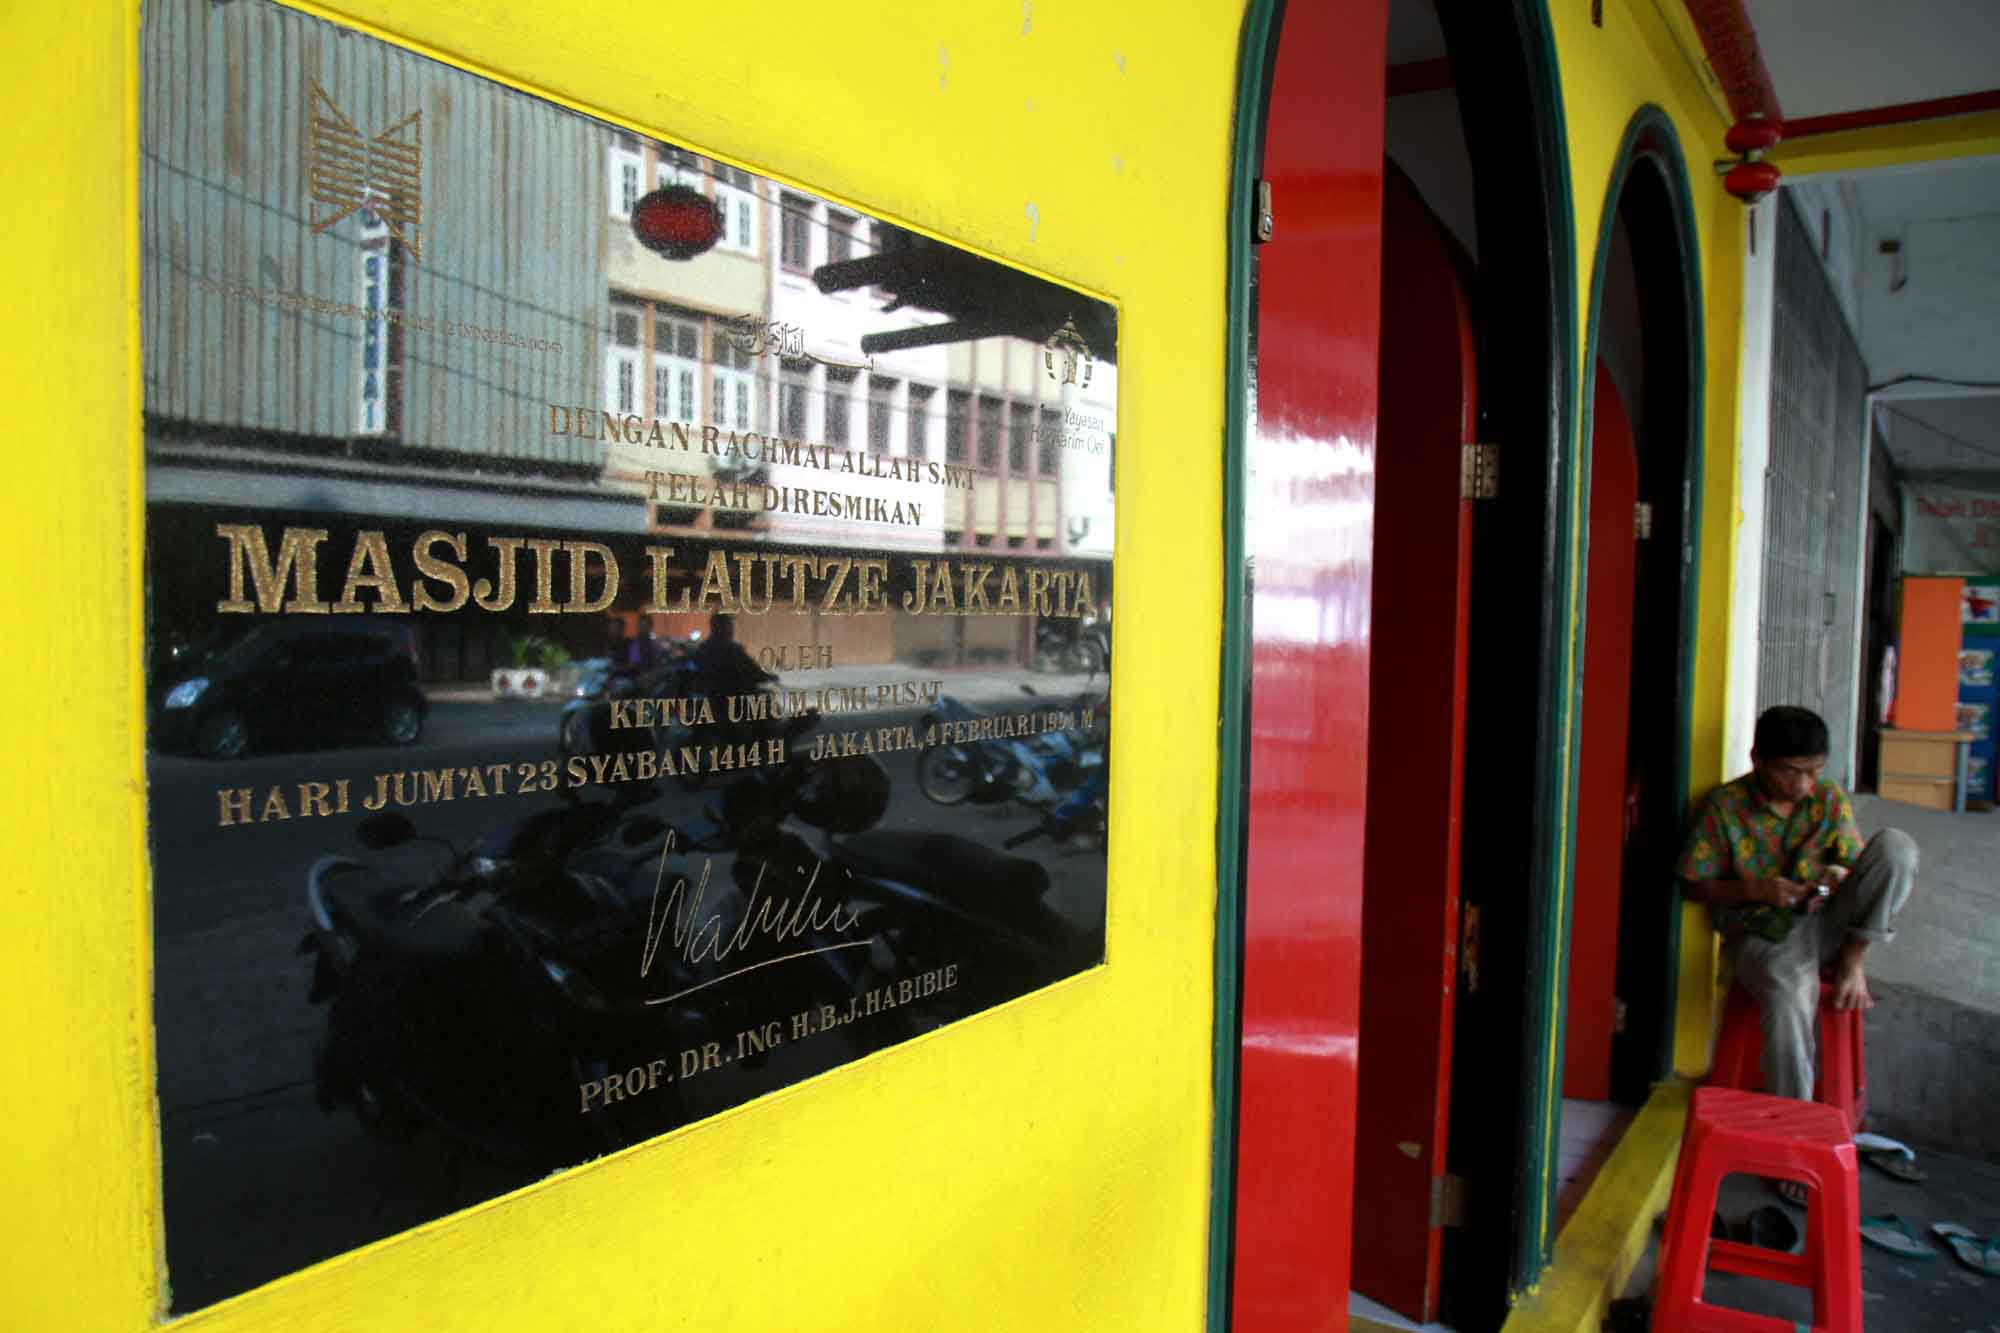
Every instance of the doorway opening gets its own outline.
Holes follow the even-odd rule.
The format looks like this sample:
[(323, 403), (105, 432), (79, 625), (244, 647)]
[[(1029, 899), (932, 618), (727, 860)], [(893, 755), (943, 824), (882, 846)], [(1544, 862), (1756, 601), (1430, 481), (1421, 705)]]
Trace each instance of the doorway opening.
[(1499, 1327), (1514, 1297), (1541, 1273), (1551, 1237), (1546, 1165), (1556, 1128), (1549, 1090), (1556, 1059), (1545, 1016), (1559, 1002), (1562, 838), (1566, 836), (1562, 733), (1571, 723), (1565, 652), (1572, 468), (1563, 448), (1573, 414), (1574, 272), (1558, 99), (1544, 19), (1527, 6), (1434, 7), (1425, 0), (1390, 2), (1386, 84), (1382, 339), (1371, 639), (1370, 738), (1355, 1189), (1354, 1310), (1470, 1331)]
[[(1683, 161), (1665, 115), (1649, 108), (1634, 118), (1612, 176), (1594, 275), (1590, 348), (1593, 383), (1584, 424), (1591, 496), (1575, 862), (1564, 1027), (1564, 1111), (1578, 1120), (1616, 1121), (1603, 1107), (1637, 1107), (1670, 1066), (1680, 914), (1668, 878), (1685, 825), (1695, 589), (1694, 517), (1699, 499), (1701, 343), (1692, 226)], [(1578, 1172), (1565, 1183), (1578, 1198), (1587, 1182)]]

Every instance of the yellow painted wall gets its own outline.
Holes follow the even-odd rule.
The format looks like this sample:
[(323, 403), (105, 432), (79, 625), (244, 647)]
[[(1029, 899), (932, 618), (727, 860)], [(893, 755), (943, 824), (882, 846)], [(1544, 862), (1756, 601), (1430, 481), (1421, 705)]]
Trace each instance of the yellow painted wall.
[[(1117, 716), (1107, 967), (642, 1147), (276, 1282), (186, 1320), (189, 1330), (532, 1329), (1176, 1329), (1200, 1324), (1208, 1197), (1225, 187), (1238, 10), (1193, 6), (1164, 23), (1152, 6), (944, 0), (883, 10), (776, 0), (753, 7), (512, 0), (343, 0), (330, 15), (378, 25), (436, 54), (1110, 295), (1122, 304)], [(0, 1327), (118, 1332), (144, 1328), (163, 1304), (141, 723), (140, 442), (136, 277), (136, 4), (14, 7), (2, 139), (14, 177), (7, 213), (9, 481), (0, 589), (11, 650), (3, 685), (12, 762), (5, 766), (0, 1075), (8, 1106), (0, 1249)]]
[(1981, 113), (1807, 137), (1781, 143), (1771, 156), (1786, 177), (1897, 167), (1926, 162), (1941, 162), (2000, 154), (2000, 112)]
[[(1699, 254), (1706, 364), (1699, 561), (1690, 750), (1690, 796), (1698, 796), (1724, 777), (1722, 746), (1729, 622), (1730, 571), (1737, 533), (1736, 461), (1738, 449), (1737, 369), (1740, 347), (1743, 206), (1725, 192), (1710, 167), (1726, 128), (1693, 35), (1670, 24), (1662, 9), (1679, 16), (1679, 5), (1605, 4), (1602, 28), (1591, 24), (1588, 4), (1550, 5), (1562, 82), (1576, 213), (1579, 367), (1587, 366), (1581, 344), (1588, 328), (1592, 268), (1616, 157), (1633, 114), (1648, 103), (1662, 109), (1673, 123), (1686, 166)], [(1713, 1017), (1714, 936), (1700, 908), (1685, 908), (1674, 1062), (1682, 1070), (1705, 1068)], [(1580, 393), (1590, 393), (1588, 373), (1579, 376)], [(1663, 867), (1661, 893), (1669, 891)]]

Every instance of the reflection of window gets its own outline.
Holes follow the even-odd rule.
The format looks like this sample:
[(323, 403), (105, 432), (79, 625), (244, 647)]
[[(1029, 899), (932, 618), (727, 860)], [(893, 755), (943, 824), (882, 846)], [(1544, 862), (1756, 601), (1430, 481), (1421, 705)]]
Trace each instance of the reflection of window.
[(634, 204), (642, 192), (643, 160), (639, 152), (622, 144), (614, 144), (609, 150), (608, 164), (609, 210), (614, 217), (629, 218)]
[(702, 176), (699, 159), (693, 154), (683, 149), (668, 147), (661, 149), (656, 170), (656, 185), (661, 187), (677, 184), (686, 185), (697, 189), (701, 188)]
[(697, 420), (696, 386), (700, 375), (700, 326), (697, 318), (675, 312), (663, 312), (654, 319), (654, 375), (652, 414), (659, 418), (690, 422)]
[(949, 462), (964, 462), (966, 458), (970, 408), (970, 393), (958, 390), (949, 390), (947, 397), (945, 459)]
[(609, 339), (605, 368), (606, 378), (606, 404), (608, 409), (621, 414), (638, 413), (642, 408), (639, 400), (640, 340), (641, 315), (639, 306), (629, 303), (614, 303), (611, 308)]
[(1044, 475), (1051, 475), (1057, 471), (1057, 451), (1062, 429), (1062, 416), (1060, 410), (1044, 409), (1040, 414), (1038, 448), (1038, 471)]
[(1001, 427), (1002, 402), (998, 397), (981, 396), (978, 405), (978, 465), (987, 468), (997, 468)]
[[(891, 248), (891, 240), (894, 230), (890, 225), (879, 221), (871, 221), (869, 225), (869, 253), (877, 255), (885, 253)], [(886, 298), (888, 294), (881, 286), (877, 285), (870, 288), (871, 294), (878, 299)]]
[(1027, 467), (1029, 437), (1033, 420), (1033, 410), (1026, 404), (1016, 402), (1009, 405), (1008, 470), (1017, 474), (1026, 472)]
[(931, 386), (912, 384), (909, 389), (909, 398), (907, 414), (907, 456), (912, 459), (923, 460), (929, 457), (928, 436), (928, 418), (934, 390)]
[(724, 233), (719, 243), (720, 248), (748, 253), (755, 251), (753, 222), (754, 184), (751, 176), (743, 170), (718, 164), (715, 173), (715, 198), (723, 216)]
[(856, 372), (828, 369), (825, 405), (825, 440), (828, 444), (845, 445), (849, 442), (852, 393)]
[(783, 435), (793, 439), (803, 439), (806, 431), (806, 410), (809, 380), (807, 369), (788, 362), (781, 371), (780, 388), (780, 412)]
[(829, 209), (827, 225), (828, 263), (837, 263), (845, 261), (852, 257), (854, 240), (853, 231), (855, 217)]
[(754, 358), (723, 331), (717, 328), (712, 342), (711, 399), (711, 419), (716, 425), (742, 430), (753, 429), (753, 405), (755, 385)]
[(893, 378), (871, 375), (869, 379), (868, 431), (867, 445), (871, 450), (886, 453), (889, 445), (892, 402), (897, 382)]
[(803, 271), (810, 266), (810, 216), (813, 202), (803, 196), (787, 193), (782, 196), (781, 261), (785, 267)]

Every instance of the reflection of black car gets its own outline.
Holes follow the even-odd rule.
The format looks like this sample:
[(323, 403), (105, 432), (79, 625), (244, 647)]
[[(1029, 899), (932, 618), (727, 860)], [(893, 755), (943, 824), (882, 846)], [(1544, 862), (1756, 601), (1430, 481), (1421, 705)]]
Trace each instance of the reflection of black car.
[(338, 735), (364, 735), (409, 745), (420, 737), (428, 707), (420, 687), (415, 637), (411, 626), (371, 618), (317, 617), (266, 621), (246, 629), (218, 633), (176, 654), (159, 678), (165, 685), (155, 695), (151, 714), (153, 743), (163, 748), (188, 749), (209, 757), (229, 758), (285, 740), (313, 745)]

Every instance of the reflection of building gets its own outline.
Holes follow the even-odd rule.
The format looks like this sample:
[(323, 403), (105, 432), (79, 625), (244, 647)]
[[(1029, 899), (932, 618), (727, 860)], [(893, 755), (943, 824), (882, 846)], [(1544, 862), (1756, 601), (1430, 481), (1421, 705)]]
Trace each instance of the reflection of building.
[[(601, 128), (490, 82), (468, 82), (432, 62), (389, 45), (330, 41), (308, 18), (278, 6), (214, 6), (185, 0), (147, 6), (141, 227), (149, 501), (196, 504), (232, 493), (244, 508), (429, 517), (446, 521), (634, 531), (642, 514), (631, 499), (602, 492), (593, 444), (549, 438), (546, 403), (575, 401), (579, 377), (596, 363), (605, 240), (594, 210), (574, 210), (571, 183), (592, 159)], [(420, 253), (361, 208), (340, 214), (328, 182), (376, 191), (409, 188), (377, 165), (336, 172), (352, 159), (337, 130), (343, 120), (365, 140), (400, 123), (423, 193)], [(194, 113), (225, 73), (244, 98), (243, 113), (225, 118)], [(506, 171), (466, 141), (474, 133), (508, 143)], [(298, 52), (295, 60), (242, 63), (242, 49)], [(165, 126), (212, 126), (209, 138), (165, 135)]]
[[(1033, 561), (1107, 561), (1111, 549), (1110, 446), (1117, 369), (1109, 322), (1084, 314), (1101, 346), (1055, 331), (1070, 300), (1060, 289), (727, 165), (546, 106), (491, 82), (457, 83), (436, 63), (393, 46), (329, 41), (309, 19), (281, 7), (162, 1), (146, 19), (142, 209), (147, 488), (156, 551), (204, 549), (218, 520), (341, 529), (464, 529), (475, 548), (486, 534), (592, 531), (636, 547), (654, 534), (673, 537), (685, 562), (715, 539), (910, 553), (956, 551)], [(776, 436), (822, 449), (839, 467), (639, 448), (584, 425), (581, 410), (764, 441)], [(633, 205), (661, 185), (690, 186), (715, 202), (722, 235), (707, 253), (675, 262), (641, 247), (630, 228)], [(154, 591), (159, 636), (197, 634), (213, 613), (215, 568), (167, 563)], [(510, 625), (426, 623), (423, 642), (433, 676), (482, 676)], [(1025, 654), (1035, 627), (1018, 620), (952, 628), (946, 656)], [(548, 628), (579, 654), (599, 648), (603, 626), (568, 622)], [(883, 660), (906, 647), (879, 626), (875, 642), (849, 644), (849, 661)], [(844, 266), (887, 261), (880, 283), (837, 280)], [(242, 114), (198, 114), (216, 87), (228, 87)], [(643, 594), (635, 585), (614, 608), (630, 627)], [(923, 463), (927, 475), (882, 474), (881, 460)], [(176, 138), (159, 127), (193, 124), (204, 133)], [(732, 502), (714, 503), (716, 482), (730, 483)], [(487, 144), (505, 143), (503, 171)]]
[[(1044, 345), (1020, 336), (965, 337), (945, 312), (904, 304), (879, 286), (824, 283), (827, 267), (910, 248), (910, 234), (811, 195), (673, 147), (606, 131), (605, 174), (609, 300), (602, 366), (602, 410), (614, 414), (802, 443), (844, 453), (938, 465), (942, 482), (701, 455), (620, 448), (607, 460), (607, 483), (646, 496), (652, 530), (693, 542), (721, 537), (803, 546), (918, 552), (957, 551), (1023, 559), (1109, 561), (1113, 538), (1111, 455), (1116, 397), (1115, 348), (1090, 349), (1071, 329)], [(914, 655), (1019, 657), (1033, 640), (1031, 623), (892, 625), (813, 627), (812, 634), (840, 634), (843, 660), (858, 662)], [(693, 187), (716, 202), (724, 230), (714, 249), (690, 261), (663, 260), (638, 246), (629, 221), (642, 194), (673, 183)], [(813, 511), (814, 491), (903, 506), (904, 521), (876, 525)], [(661, 475), (749, 485), (743, 504), (705, 502), (689, 482)], [(885, 351), (863, 347), (870, 334), (935, 329)], [(1108, 592), (1108, 567), (1095, 576)]]
[[(575, 180), (594, 171), (603, 128), (390, 45), (332, 40), (324, 26), (284, 7), (160, 0), (145, 9), (140, 236), (148, 530), (155, 554), (154, 639), (199, 633), (213, 612), (212, 568), (191, 569), (184, 553), (209, 549), (216, 520), (340, 528), (403, 523), (483, 532), (639, 532), (645, 513), (637, 498), (603, 488), (596, 442), (550, 436), (547, 404), (578, 402), (598, 364), (607, 238), (598, 210), (574, 208)], [(513, 626), (452, 620), (423, 624), (431, 674), (482, 676)], [(581, 650), (595, 645), (597, 626), (564, 626)], [(229, 115), (212, 113), (217, 88), (234, 98)], [(506, 143), (504, 171), (485, 145)], [(202, 125), (203, 136), (167, 132)]]
[[(603, 407), (606, 411), (788, 438), (886, 457), (944, 462), (973, 473), (970, 485), (921, 498), (923, 521), (881, 536), (883, 549), (966, 549), (1108, 557), (1111, 547), (1109, 427), (1115, 410), (1116, 370), (1101, 348), (1089, 374), (1076, 373), (1088, 347), (1042, 346), (1018, 337), (962, 338), (867, 354), (862, 337), (881, 328), (944, 324), (943, 313), (897, 304), (877, 287), (822, 291), (816, 271), (908, 244), (908, 234), (819, 198), (670, 147), (617, 134), (605, 150), (610, 300), (603, 363)], [(643, 192), (669, 184), (689, 185), (717, 201), (724, 233), (713, 250), (690, 261), (663, 260), (642, 249), (630, 234), (631, 209)], [(670, 532), (752, 531), (783, 542), (852, 541), (852, 524), (807, 513), (717, 510), (653, 495), (652, 526)], [(908, 484), (843, 476), (841, 486), (864, 497), (909, 498)], [(614, 462), (613, 473), (629, 486), (643, 475), (636, 456)], [(797, 479), (755, 468), (754, 476), (782, 487)], [(716, 464), (695, 460), (706, 475)]]

